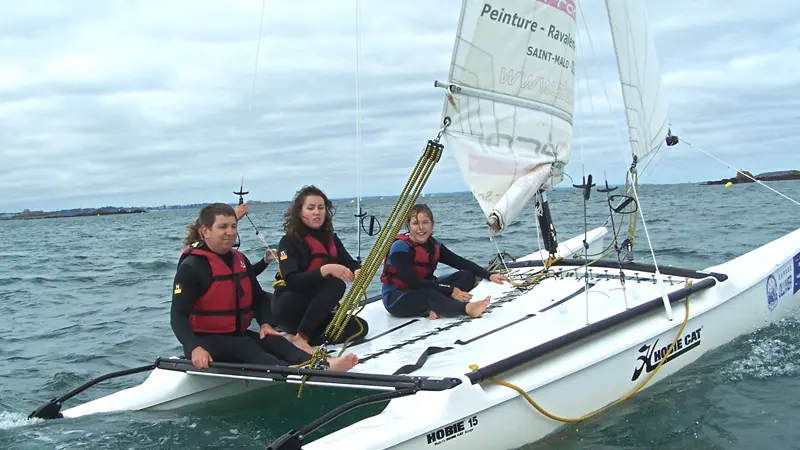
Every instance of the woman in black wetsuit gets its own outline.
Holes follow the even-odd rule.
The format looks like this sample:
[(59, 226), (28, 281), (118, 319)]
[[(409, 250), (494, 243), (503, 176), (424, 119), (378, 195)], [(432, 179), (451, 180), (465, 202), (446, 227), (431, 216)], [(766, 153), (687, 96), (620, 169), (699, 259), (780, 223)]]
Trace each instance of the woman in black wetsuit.
[[(433, 214), (426, 204), (417, 204), (412, 207), (406, 221), (408, 233), (398, 235), (391, 247), (384, 263), (384, 270), (381, 276), (383, 304), (389, 313), (399, 317), (427, 316), (431, 319), (437, 319), (440, 315), (447, 316), (467, 315), (473, 317), (480, 317), (489, 304), (490, 297), (471, 303), (472, 296), (469, 292), (474, 286), (476, 276), (500, 284), (508, 279), (503, 274), (491, 273), (476, 264), (457, 255), (432, 236), (434, 224)], [(453, 274), (440, 278), (434, 276), (435, 269), (440, 262), (459, 270)]]
[[(311, 355), (291, 343), (272, 327), (273, 320), (265, 293), (258, 282), (250, 261), (241, 253), (232, 248), (236, 238), (237, 222), (233, 208), (228, 204), (216, 203), (203, 208), (194, 224), (190, 225), (174, 280), (171, 313), (171, 328), (184, 349), (184, 353), (198, 369), (206, 369), (212, 361), (273, 365), (297, 365), (310, 359)], [(350, 370), (357, 362), (355, 355), (349, 354), (339, 358), (327, 358), (332, 370)], [(248, 329), (254, 317), (260, 325), (259, 333)]]
[[(353, 282), (360, 269), (360, 264), (351, 257), (334, 231), (332, 222), (334, 210), (332, 203), (321, 190), (313, 186), (304, 186), (297, 194), (285, 214), (284, 228), (285, 234), (278, 244), (279, 264), (272, 307), (278, 326), (288, 333), (295, 335), (293, 342), (299, 347), (310, 351), (312, 346), (325, 342), (324, 331), (333, 318), (333, 310), (344, 295), (347, 282)], [(339, 341), (365, 337), (369, 331), (366, 321), (357, 317), (351, 317)]]

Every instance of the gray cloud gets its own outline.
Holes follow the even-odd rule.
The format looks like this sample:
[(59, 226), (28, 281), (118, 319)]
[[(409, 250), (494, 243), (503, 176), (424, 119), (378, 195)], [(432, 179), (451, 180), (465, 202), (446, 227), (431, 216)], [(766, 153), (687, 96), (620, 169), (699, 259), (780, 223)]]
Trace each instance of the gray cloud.
[[(0, 19), (0, 211), (116, 205), (151, 205), (236, 200), (231, 193), (242, 174), (254, 200), (288, 199), (301, 184), (316, 183), (336, 198), (356, 195), (356, 89), (355, 2), (267, 2), (254, 96), (251, 92), (261, 2), (250, 0), (223, 2), (98, 1), (71, 4), (41, 1), (7, 4)], [(647, 2), (667, 94), (673, 131), (688, 141), (740, 167), (758, 172), (796, 166), (794, 126), (798, 121), (798, 103), (800, 26), (791, 19), (800, 13), (800, 4), (786, 1), (763, 6), (740, 0)], [(391, 195), (399, 190), (426, 142), (437, 133), (444, 92), (433, 87), (433, 80), (446, 81), (460, 1), (408, 2), (361, 2), (361, 178), (363, 195)], [(608, 25), (601, 2), (586, 2), (579, 23), (579, 63), (573, 153), (568, 173), (579, 180), (582, 170), (619, 183), (630, 160), (626, 126)], [(644, 182), (683, 182), (730, 176), (731, 170), (686, 146), (664, 148), (645, 173)], [(453, 158), (445, 157), (431, 177), (427, 192), (466, 190)]]

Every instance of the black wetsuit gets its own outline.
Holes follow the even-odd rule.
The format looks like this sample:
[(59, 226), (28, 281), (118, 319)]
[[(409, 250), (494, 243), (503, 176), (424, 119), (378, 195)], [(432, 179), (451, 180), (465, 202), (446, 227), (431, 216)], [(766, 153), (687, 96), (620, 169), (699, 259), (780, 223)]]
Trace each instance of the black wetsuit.
[[(308, 339), (309, 345), (318, 345), (325, 342), (324, 331), (333, 318), (333, 311), (345, 294), (346, 288), (345, 282), (333, 276), (323, 277), (319, 268), (311, 271), (306, 271), (311, 261), (311, 254), (305, 242), (287, 234), (279, 241), (279, 269), (281, 277), (287, 286), (276, 288), (272, 305), (277, 323), (284, 330), (292, 334), (299, 333)], [(365, 320), (353, 316), (349, 321), (341, 337), (337, 342), (342, 342), (352, 336), (365, 337), (368, 331), (368, 325)], [(337, 260), (328, 262), (342, 265), (354, 271), (360, 268), (360, 264), (354, 260), (334, 232), (333, 236), (337, 252)], [(310, 229), (310, 233), (323, 243), (328, 243), (328, 238), (320, 231)]]
[[(261, 340), (259, 333), (249, 330), (224, 334), (194, 333), (190, 325), (189, 318), (193, 305), (208, 289), (211, 283), (211, 271), (207, 260), (201, 256), (189, 255), (179, 264), (173, 286), (180, 286), (180, 290), (173, 291), (171, 311), (171, 326), (175, 335), (182, 344), (186, 358), (191, 358), (192, 350), (199, 346), (204, 348), (211, 356), (214, 361), (240, 363), (278, 365), (294, 365), (308, 360), (310, 355), (296, 347), (283, 336), (270, 335)], [(270, 306), (271, 296), (262, 289), (256, 277), (255, 271), (249, 260), (244, 257), (252, 287), (254, 316), (259, 324), (267, 323), (271, 325), (275, 323)], [(230, 268), (233, 265), (233, 253), (220, 256)]]
[[(439, 262), (459, 270), (445, 277), (436, 278), (432, 275), (425, 279), (419, 278), (414, 270), (414, 256), (413, 251), (401, 241), (395, 241), (390, 252), (390, 263), (397, 271), (399, 279), (408, 285), (408, 290), (402, 290), (392, 286), (384, 286), (383, 299), (385, 308), (393, 315), (400, 317), (424, 316), (433, 311), (442, 316), (454, 316), (466, 314), (466, 303), (452, 298), (451, 296), (455, 287), (468, 293), (475, 285), (475, 276), (486, 279), (492, 276), (488, 270), (450, 251), (445, 245), (440, 243), (440, 253)], [(432, 244), (429, 242), (423, 245), (429, 255), (433, 252)]]
[(257, 276), (264, 272), (264, 271), (268, 267), (269, 263), (266, 259), (262, 257), (258, 262), (252, 265), (253, 271)]

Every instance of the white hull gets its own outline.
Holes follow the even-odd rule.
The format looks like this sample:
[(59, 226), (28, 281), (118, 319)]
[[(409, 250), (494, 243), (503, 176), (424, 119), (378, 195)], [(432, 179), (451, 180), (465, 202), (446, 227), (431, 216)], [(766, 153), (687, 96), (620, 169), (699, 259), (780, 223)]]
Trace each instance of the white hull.
[[(539, 440), (565, 424), (540, 414), (517, 392), (487, 380), (474, 385), (464, 376), (464, 384), (446, 392), (422, 392), (410, 397), (394, 400), (381, 413), (305, 445), (305, 449), (340, 448), (376, 449), (425, 448), (430, 445), (443, 449), (511, 449)], [(499, 376), (525, 390), (543, 408), (556, 416), (574, 418), (590, 413), (625, 396), (646, 377), (643, 372), (635, 382), (631, 380), (634, 370), (643, 365), (641, 347), (657, 342), (657, 348), (668, 347), (681, 327), (686, 303), (673, 304), (674, 321), (668, 321), (663, 307), (644, 316), (620, 324), (611, 329), (584, 339), (577, 344), (562, 348)], [(800, 302), (800, 234), (798, 230), (731, 261), (707, 270), (728, 275), (728, 280), (689, 296), (690, 318), (680, 338), (682, 344), (644, 387), (651, 386), (702, 357), (705, 353), (750, 332), (793, 314)], [(527, 339), (537, 333), (532, 323), (525, 327), (512, 327), (497, 333), (496, 345)], [(785, 284), (777, 289), (780, 299), (771, 306), (767, 300), (767, 279), (773, 275)], [(541, 320), (560, 320), (556, 312), (551, 318)], [(605, 300), (591, 297), (593, 303)], [(423, 368), (418, 374), (430, 375)]]
[[(425, 391), (391, 401), (382, 412), (303, 446), (308, 449), (335, 448), (379, 449), (384, 448), (420, 448), (431, 444), (438, 448), (481, 449), (515, 448), (538, 440), (562, 426), (562, 422), (544, 417), (514, 390), (483, 380), (469, 368), (472, 363), (483, 369), (519, 354), (539, 353), (535, 359), (518, 360), (515, 367), (496, 376), (521, 388), (546, 410), (560, 417), (577, 418), (613, 402), (634, 389), (647, 375), (646, 370), (634, 381), (632, 375), (648, 356), (645, 344), (658, 351), (647, 360), (655, 367), (663, 349), (671, 343), (683, 322), (685, 301), (672, 302), (673, 321), (668, 320), (653, 273), (626, 268), (626, 290), (621, 289), (618, 268), (591, 267), (587, 285), (584, 268), (557, 265), (551, 269), (563, 275), (546, 279), (526, 290), (483, 282), (472, 291), (476, 298), (492, 294), (492, 305), (483, 318), (402, 319), (389, 316), (378, 301), (367, 306), (362, 314), (370, 323), (369, 340), (352, 348), (362, 360), (351, 373), (392, 374), (403, 365), (412, 364), (431, 346), (449, 349), (432, 355), (411, 376), (456, 377), (463, 382), (452, 389), (435, 392)], [(688, 271), (675, 274), (662, 268), (665, 290), (673, 295), (684, 289), (689, 276), (697, 289), (689, 298), (690, 319), (681, 337), (681, 345), (644, 388), (649, 387), (701, 357), (705, 353), (738, 337), (794, 313), (800, 298), (800, 250), (800, 229), (734, 260), (699, 273)], [(125, 410), (168, 409), (219, 399), (277, 383), (255, 378), (239, 379), (204, 375), (198, 372), (155, 369), (142, 384), (64, 411), (64, 417)], [(568, 256), (582, 248), (582, 234), (562, 244), (558, 253)], [(778, 302), (767, 303), (767, 279), (777, 274)], [(590, 232), (591, 254), (600, 250), (605, 228)], [(620, 318), (644, 307), (651, 304), (651, 310), (625, 320)], [(513, 269), (513, 273), (535, 273), (541, 266)], [(583, 337), (561, 346), (555, 344), (577, 334)], [(598, 323), (615, 322), (600, 331), (590, 332)], [(536, 254), (521, 260), (541, 261)], [(717, 280), (708, 273), (726, 274)], [(469, 373), (479, 382), (473, 384)]]
[(124, 411), (147, 410), (167, 410), (229, 397), (272, 384), (268, 381), (262, 380), (256, 381), (188, 374), (185, 372), (155, 368), (144, 382), (138, 385), (62, 411), (63, 418), (73, 418), (93, 414)]
[[(194, 374), (178, 371), (155, 368), (142, 384), (123, 390), (65, 410), (61, 414), (66, 418), (73, 418), (91, 414), (138, 410), (167, 410), (195, 404), (203, 403), (244, 393), (252, 390), (274, 385), (271, 381), (258, 378), (239, 379), (229, 376), (219, 377), (202, 375), (199, 371)], [(379, 301), (368, 306), (371, 335), (390, 329), (399, 319), (390, 318)], [(583, 235), (559, 244), (559, 254), (568, 257), (579, 254), (582, 250)], [(604, 228), (598, 228), (588, 233), (587, 239), (590, 244), (590, 253), (599, 251), (602, 239), (608, 231)], [(541, 259), (535, 253), (519, 260)]]

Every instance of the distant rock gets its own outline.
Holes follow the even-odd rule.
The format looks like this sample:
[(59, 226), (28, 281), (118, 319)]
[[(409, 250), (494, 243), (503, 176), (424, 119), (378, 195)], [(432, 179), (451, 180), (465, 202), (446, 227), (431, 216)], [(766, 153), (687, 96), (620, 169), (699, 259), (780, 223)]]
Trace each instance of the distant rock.
[(748, 183), (754, 182), (753, 178), (759, 181), (773, 181), (796, 180), (800, 180), (800, 170), (786, 170), (784, 171), (776, 171), (763, 173), (754, 176), (749, 171), (742, 171), (737, 173), (736, 177), (713, 181), (707, 181), (699, 184), (704, 185), (723, 185), (729, 182), (733, 184)]
[(32, 220), (41, 219), (64, 218), (74, 217), (97, 216), (128, 214), (142, 214), (148, 212), (144, 209), (108, 208), (102, 208), (93, 210), (82, 210), (78, 212), (65, 213), (63, 212), (54, 212), (32, 211), (25, 209), (19, 214), (4, 217), (0, 220)]

